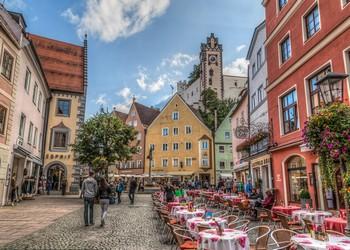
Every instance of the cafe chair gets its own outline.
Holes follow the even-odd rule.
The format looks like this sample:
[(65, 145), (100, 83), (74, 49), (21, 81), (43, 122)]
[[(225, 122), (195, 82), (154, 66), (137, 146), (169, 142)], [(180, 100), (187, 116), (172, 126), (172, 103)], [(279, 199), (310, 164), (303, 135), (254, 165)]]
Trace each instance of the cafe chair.
[(173, 233), (174, 233), (175, 237), (175, 240), (178, 248), (176, 249), (185, 250), (196, 250), (198, 245), (196, 240), (193, 239), (190, 235), (190, 231), (182, 229), (175, 229)]
[(254, 242), (250, 244), (250, 249), (253, 250), (266, 250), (268, 247), (268, 241), (271, 230), (269, 227), (270, 226), (263, 225), (261, 226), (256, 226), (249, 229), (245, 232), (247, 233), (249, 238), (250, 238), (250, 242)]
[(232, 223), (228, 224), (228, 228), (233, 229), (244, 231), (247, 229), (250, 222), (250, 220), (244, 219), (242, 220), (241, 220), (234, 222), (230, 222)]
[(244, 219), (247, 215), (249, 211), (250, 207), (249, 208), (249, 203), (245, 203), (241, 202), (236, 205), (238, 205), (238, 209), (239, 211), (238, 215), (239, 217), (241, 213), (242, 214)]
[(277, 229), (271, 232), (271, 237), (273, 244), (271, 244), (277, 247), (273, 249), (287, 249), (287, 250), (291, 249), (294, 244), (293, 243), (291, 240), (291, 237), (297, 234), (297, 232), (287, 229)]
[(223, 210), (213, 213), (213, 217), (223, 217), (228, 215), (228, 212), (224, 210)]
[(288, 229), (294, 231), (300, 232), (300, 233), (304, 231), (304, 230), (303, 226), (299, 225), (297, 225), (289, 220), (289, 216), (286, 214), (279, 212), (275, 212), (275, 213), (279, 219), (281, 224), (284, 229)]
[(311, 232), (313, 229), (312, 221), (307, 219), (302, 219), (305, 226), (305, 231), (307, 231), (308, 233), (312, 233)]
[(238, 216), (234, 215), (228, 215), (222, 218), (227, 220), (227, 224), (231, 224), (229, 223), (238, 221)]
[(346, 235), (342, 233), (337, 231), (331, 230), (326, 230), (326, 233), (330, 235), (339, 236), (344, 236)]
[(198, 232), (201, 232), (205, 230), (211, 229), (209, 226), (205, 225), (198, 224), (197, 226)]

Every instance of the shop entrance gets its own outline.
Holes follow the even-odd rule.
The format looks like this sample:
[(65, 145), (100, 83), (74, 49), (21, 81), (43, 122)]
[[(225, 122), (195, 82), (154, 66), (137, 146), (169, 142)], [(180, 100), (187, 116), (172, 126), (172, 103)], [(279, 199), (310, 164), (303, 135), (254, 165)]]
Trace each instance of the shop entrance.
[(65, 167), (59, 164), (55, 164), (51, 166), (50, 166), (47, 171), (47, 187), (49, 191), (61, 191), (62, 189), (62, 184), (65, 180), (66, 182), (66, 175), (67, 175)]

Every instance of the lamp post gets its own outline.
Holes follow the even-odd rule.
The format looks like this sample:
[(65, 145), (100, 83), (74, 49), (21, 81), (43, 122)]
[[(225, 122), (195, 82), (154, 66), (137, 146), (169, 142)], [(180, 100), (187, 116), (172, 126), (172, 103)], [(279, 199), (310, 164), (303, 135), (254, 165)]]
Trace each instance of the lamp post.
[[(328, 72), (325, 76), (316, 82), (320, 97), (322, 102), (320, 103), (325, 106), (330, 105), (335, 102), (343, 102), (343, 82), (349, 75), (342, 73)], [(347, 224), (345, 229), (345, 233), (348, 237), (350, 234), (350, 221), (349, 206), (348, 202), (344, 196), (346, 214), (347, 216)], [(346, 171), (346, 167), (340, 154), (339, 161), (340, 169), (342, 176)], [(344, 187), (344, 181), (343, 184)]]

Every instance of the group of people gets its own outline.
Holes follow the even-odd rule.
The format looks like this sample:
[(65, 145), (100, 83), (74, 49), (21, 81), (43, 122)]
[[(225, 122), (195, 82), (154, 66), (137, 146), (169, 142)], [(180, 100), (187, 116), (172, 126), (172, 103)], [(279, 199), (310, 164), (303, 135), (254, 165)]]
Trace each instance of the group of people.
[[(94, 205), (97, 200), (101, 207), (101, 228), (105, 225), (107, 214), (109, 203), (110, 205), (111, 198), (116, 198), (111, 194), (116, 193), (117, 195), (117, 200), (118, 204), (121, 203), (121, 195), (125, 188), (125, 184), (123, 180), (119, 179), (116, 185), (110, 185), (104, 177), (99, 178), (98, 183), (94, 176), (94, 172), (91, 171), (88, 178), (83, 181), (81, 189), (81, 197), (84, 198), (84, 221), (86, 226), (94, 225)], [(130, 200), (130, 204), (133, 205), (135, 198), (135, 194), (137, 187), (137, 183), (136, 178), (132, 177), (129, 184), (129, 188), (128, 195)]]

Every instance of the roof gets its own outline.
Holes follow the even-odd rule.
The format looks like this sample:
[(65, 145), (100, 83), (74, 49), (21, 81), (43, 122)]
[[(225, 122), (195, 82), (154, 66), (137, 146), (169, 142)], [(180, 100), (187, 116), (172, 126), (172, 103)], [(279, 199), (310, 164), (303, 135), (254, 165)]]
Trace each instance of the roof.
[(36, 35), (27, 33), (28, 39), (32, 41), (38, 55), (50, 88), (51, 90), (55, 90), (79, 93), (84, 93), (84, 70), (86, 61), (84, 57), (84, 47)]
[(125, 123), (127, 119), (128, 115), (128, 114), (115, 110), (111, 113), (114, 115), (119, 118), (119, 119)]
[(251, 56), (251, 54), (253, 50), (254, 46), (256, 42), (257, 37), (259, 32), (265, 28), (265, 20), (259, 24), (255, 29), (252, 37), (248, 51), (246, 58), (246, 60), (249, 60)]
[(137, 102), (132, 103), (134, 104), (140, 119), (142, 124), (145, 125), (149, 126), (153, 121), (160, 113), (160, 111), (146, 106), (141, 104)]
[(240, 97), (237, 103), (234, 107), (232, 111), (231, 112), (230, 117), (232, 117), (236, 112), (241, 105), (243, 101), (244, 101), (248, 94), (248, 92), (247, 88), (246, 88), (242, 90), (240, 94)]

